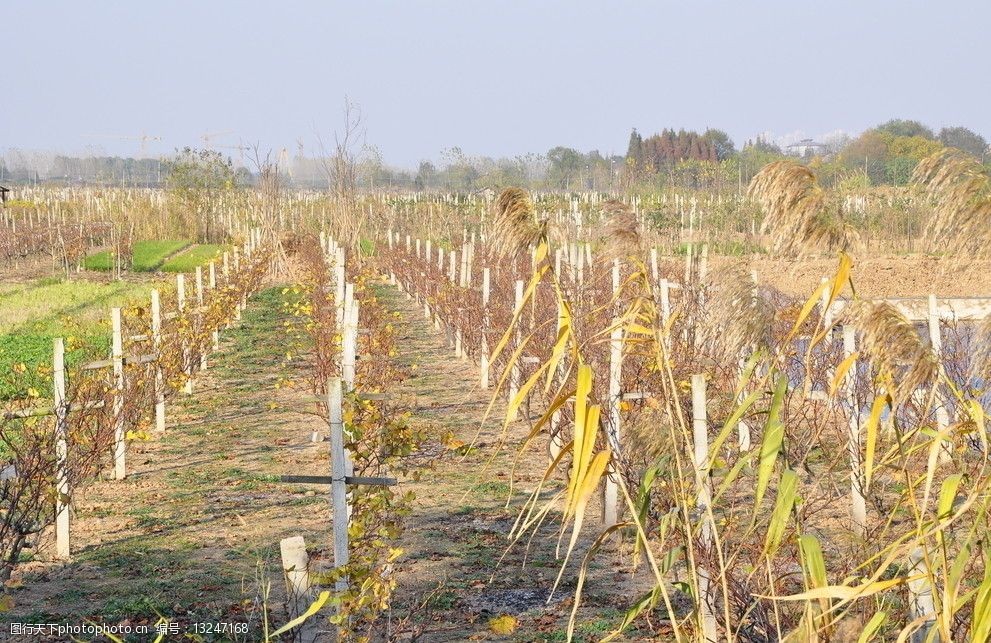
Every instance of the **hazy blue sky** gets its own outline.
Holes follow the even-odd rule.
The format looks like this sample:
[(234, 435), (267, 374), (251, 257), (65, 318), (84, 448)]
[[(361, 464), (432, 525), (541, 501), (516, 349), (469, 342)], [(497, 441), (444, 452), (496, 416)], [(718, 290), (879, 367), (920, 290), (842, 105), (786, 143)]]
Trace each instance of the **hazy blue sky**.
[(891, 117), (917, 118), (935, 127), (960, 124), (991, 137), (991, 1), (710, 1), (654, 2), (286, 1), (250, 2), (133, 0), (128, 2), (5, 0), (0, 21), (0, 147), (79, 151), (92, 144), (114, 153), (137, 153), (138, 142), (82, 137), (86, 134), (138, 135), (145, 132), (163, 137), (148, 152), (167, 152), (184, 145), (199, 145), (202, 132), (232, 130), (216, 143), (260, 142), (263, 147), (315, 150), (318, 130), (327, 139), (341, 124), (345, 94), (361, 105), (368, 143), (378, 147), (388, 163), (410, 166), (455, 145), (470, 154), (509, 156), (563, 145), (623, 153), (632, 126), (647, 134), (665, 127), (724, 128), (738, 144), (758, 133), (822, 135), (839, 129), (854, 133)]

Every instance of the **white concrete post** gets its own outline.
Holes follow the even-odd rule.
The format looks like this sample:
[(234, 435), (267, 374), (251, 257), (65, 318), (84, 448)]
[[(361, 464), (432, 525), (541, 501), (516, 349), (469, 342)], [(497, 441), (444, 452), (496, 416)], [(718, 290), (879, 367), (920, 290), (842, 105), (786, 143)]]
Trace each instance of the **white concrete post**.
[(618, 458), (620, 447), (622, 390), (621, 386), (622, 376), (622, 361), (623, 329), (618, 324), (619, 319), (614, 319), (613, 323), (618, 326), (611, 331), (610, 340), (610, 356), (608, 398), (609, 411), (608, 440), (614, 455), (604, 484), (603, 507), (603, 521), (606, 528), (616, 525), (619, 517), (618, 494), (618, 472), (614, 463)]
[(164, 378), (161, 366), (161, 358), (160, 351), (162, 342), (161, 333), (161, 308), (159, 291), (154, 288), (151, 292), (151, 331), (153, 343), (153, 349), (156, 356), (155, 369), (155, 409), (156, 431), (165, 431), (165, 387)]
[(484, 266), (482, 281), (482, 325), (480, 343), (480, 386), (482, 390), (487, 390), (489, 386), (490, 373), (489, 358), (490, 360), (488, 345), (487, 334), (490, 322), (489, 313), (490, 281), (490, 269)]
[(70, 515), (69, 510), (70, 496), (67, 468), (68, 404), (66, 393), (66, 377), (64, 353), (64, 343), (62, 338), (55, 338), (54, 342), (53, 365), (53, 378), (56, 450), (56, 507), (55, 511), (56, 533), (56, 558), (67, 561), (70, 557)]
[[(862, 484), (863, 474), (861, 459), (860, 426), (861, 415), (856, 395), (857, 369), (857, 364), (855, 360), (847, 374), (845, 384), (847, 401), (849, 408), (848, 431), (848, 448), (851, 470), (851, 516), (855, 533), (860, 537), (864, 536), (867, 522), (866, 511), (866, 501)], [(853, 326), (843, 325), (843, 345), (845, 358), (851, 356), (856, 350), (855, 330)]]
[(113, 458), (115, 479), (122, 480), (126, 477), (126, 451), (125, 430), (123, 414), (124, 377), (123, 360), (122, 313), (120, 307), (114, 307), (112, 311), (112, 355), (114, 383), (113, 406), (114, 436)]

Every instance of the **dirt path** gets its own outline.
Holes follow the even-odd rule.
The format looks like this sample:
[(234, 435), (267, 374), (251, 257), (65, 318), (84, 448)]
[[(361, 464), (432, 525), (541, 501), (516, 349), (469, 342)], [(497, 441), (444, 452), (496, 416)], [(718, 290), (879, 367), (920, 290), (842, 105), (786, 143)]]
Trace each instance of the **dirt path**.
[[(179, 398), (169, 406), (167, 433), (143, 442), (131, 442), (128, 455), (129, 476), (123, 482), (101, 481), (89, 486), (77, 497), (72, 526), (73, 561), (67, 565), (27, 561), (15, 575), (14, 608), (4, 619), (19, 622), (82, 623), (84, 618), (105, 622), (155, 623), (157, 612), (184, 624), (214, 620), (251, 622), (253, 631), (262, 618), (258, 604), (264, 584), (271, 583), (272, 620), (282, 623), (284, 586), (279, 561), (279, 540), (301, 534), (312, 544), (328, 543), (329, 507), (326, 498), (310, 488), (273, 482), (271, 477), (286, 473), (327, 474), (327, 445), (310, 443), (311, 431), (323, 424), (319, 419), (295, 412), (300, 394), (275, 390), (284, 351), (278, 290), (268, 290), (253, 300), (239, 327), (223, 334), (222, 351), (210, 357), (210, 369), (197, 381), (193, 395)], [(43, 538), (40, 554), (52, 543)]]
[[(325, 489), (273, 482), (277, 474), (327, 474), (329, 463), (326, 443), (310, 444), (311, 431), (326, 428), (321, 418), (292, 411), (306, 406), (299, 391), (276, 390), (285, 349), (279, 289), (270, 289), (252, 300), (240, 326), (223, 334), (222, 351), (210, 357), (210, 369), (198, 380), (193, 395), (177, 399), (170, 407), (167, 434), (130, 445), (128, 479), (96, 482), (77, 498), (73, 526), (73, 561), (67, 565), (33, 560), (20, 566), (13, 583), (14, 608), (2, 620), (41, 623), (121, 622), (154, 624), (158, 613), (179, 622), (185, 632), (191, 622), (249, 622), (252, 634), (237, 640), (260, 640), (262, 589), (270, 584), (270, 620), (285, 622), (284, 591), (278, 551), (280, 538), (303, 534), (315, 565), (330, 559), (329, 505)], [(394, 412), (411, 412), (410, 420), (429, 436), (417, 458), (425, 474), (422, 480), (400, 482), (417, 496), (401, 545), (406, 552), (394, 571), (398, 585), (392, 610), (383, 623), (398, 640), (445, 641), (484, 640), (563, 641), (578, 564), (588, 540), (565, 572), (559, 592), (547, 603), (560, 563), (554, 558), (558, 524), (547, 524), (528, 548), (525, 542), (505, 556), (509, 532), (523, 498), (535, 486), (546, 465), (543, 443), (519, 461), (511, 505), (507, 508), (515, 446), (527, 430), (521, 422), (510, 428), (507, 448), (498, 450), (502, 404), (470, 449), (491, 394), (478, 389), (476, 364), (454, 359), (443, 338), (403, 296), (390, 287), (378, 290), (387, 307), (400, 313), (398, 357), (412, 375), (388, 393)], [(578, 639), (595, 640), (613, 628), (633, 597), (643, 592), (642, 573), (635, 584), (615, 549), (598, 557), (587, 582)], [(493, 617), (511, 615), (518, 625), (511, 635), (499, 635), (490, 627)], [(549, 494), (561, 488), (561, 481), (552, 482)], [(0, 639), (10, 630), (3, 624)]]
[[(545, 442), (538, 443), (517, 464), (511, 506), (507, 508), (515, 448), (528, 430), (522, 422), (509, 427), (506, 449), (498, 450), (504, 406), (499, 402), (472, 450), (464, 452), (477, 431), (492, 393), (480, 390), (476, 363), (455, 359), (441, 332), (435, 331), (405, 297), (390, 289), (381, 294), (389, 306), (402, 313), (399, 344), (405, 365), (416, 368), (395, 394), (413, 412), (412, 421), (421, 424), (430, 437), (424, 451), (431, 456), (432, 467), (420, 483), (406, 483), (418, 496), (402, 546), (408, 551), (397, 570), (399, 588), (393, 611), (393, 631), (419, 635), (421, 641), (504, 640), (531, 641), (564, 641), (579, 559), (589, 545), (586, 539), (564, 575), (561, 586), (547, 604), (560, 563), (554, 556), (558, 532), (558, 521), (546, 525), (529, 545), (524, 541), (503, 558), (520, 503), (534, 489), (546, 466)], [(624, 607), (646, 587), (623, 572), (617, 551), (607, 551), (594, 563), (585, 591), (577, 639), (595, 641), (618, 624)], [(500, 636), (490, 626), (493, 618), (506, 614), (518, 619), (518, 628), (512, 635)], [(564, 482), (555, 479), (548, 487), (553, 494)], [(593, 523), (599, 507), (593, 505), (588, 516)], [(447, 434), (453, 434), (454, 442), (443, 443)], [(448, 448), (464, 442), (466, 447)]]

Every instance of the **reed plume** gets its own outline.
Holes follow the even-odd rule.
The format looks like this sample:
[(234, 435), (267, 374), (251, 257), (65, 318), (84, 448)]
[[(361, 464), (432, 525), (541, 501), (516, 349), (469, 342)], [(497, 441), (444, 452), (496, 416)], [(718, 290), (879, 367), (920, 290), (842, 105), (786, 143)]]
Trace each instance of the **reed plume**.
[(617, 200), (613, 199), (602, 203), (601, 212), (605, 221), (605, 226), (602, 238), (604, 255), (610, 259), (618, 258), (622, 259), (634, 256), (640, 256), (642, 249), (642, 236), (637, 218), (630, 206)]
[(494, 205), (495, 211), (493, 226), (493, 249), (498, 257), (513, 257), (525, 253), (541, 238), (546, 235), (547, 219), (538, 220), (535, 211), (533, 203), (527, 191), (513, 186), (503, 190), (497, 198)]
[(961, 257), (980, 258), (991, 257), (991, 178), (982, 164), (970, 155), (953, 149), (945, 149), (922, 160), (917, 166), (913, 174), (912, 183), (922, 187), (934, 206), (933, 215), (926, 225), (925, 235), (932, 246)]
[(919, 388), (931, 384), (938, 371), (938, 359), (929, 346), (925, 344), (916, 328), (891, 304), (886, 302), (854, 301), (845, 312), (848, 319), (861, 333), (860, 351), (871, 362), (890, 375), (895, 383), (891, 394), (897, 404), (906, 400)]
[(781, 254), (802, 255), (811, 251), (824, 249), (849, 251), (856, 247), (860, 236), (844, 218), (839, 207), (830, 204), (811, 170), (795, 161), (776, 161), (763, 167), (749, 184), (748, 195), (759, 203), (765, 214), (761, 227), (761, 232), (768, 235), (774, 251)]
[(767, 344), (774, 319), (774, 307), (761, 296), (749, 272), (742, 265), (732, 265), (712, 272), (707, 278), (706, 289), (706, 313), (701, 331), (701, 340), (713, 345), (720, 344), (725, 352), (724, 359), (734, 361), (742, 355)]

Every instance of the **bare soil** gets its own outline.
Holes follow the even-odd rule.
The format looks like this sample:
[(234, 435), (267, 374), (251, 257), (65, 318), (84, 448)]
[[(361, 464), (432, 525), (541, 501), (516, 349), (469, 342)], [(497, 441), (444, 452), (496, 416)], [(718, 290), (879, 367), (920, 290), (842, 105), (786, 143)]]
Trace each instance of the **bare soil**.
[[(209, 369), (197, 381), (192, 395), (178, 398), (168, 407), (169, 426), (164, 434), (130, 443), (125, 481), (101, 480), (75, 494), (72, 562), (51, 562), (50, 534), (41, 537), (10, 583), (14, 605), (0, 621), (80, 624), (86, 621), (153, 625), (161, 614), (189, 629), (192, 623), (217, 621), (249, 623), (249, 635), (203, 636), (196, 640), (260, 640), (263, 617), (276, 626), (288, 620), (278, 541), (289, 536), (305, 536), (313, 566), (326, 567), (332, 554), (328, 488), (273, 482), (281, 474), (325, 475), (330, 471), (327, 443), (310, 443), (312, 431), (326, 431), (319, 407), (302, 391), (274, 387), (283, 371), (284, 338), (277, 288), (253, 300), (239, 327), (223, 333), (222, 351), (211, 356)], [(507, 551), (508, 536), (521, 502), (535, 486), (546, 465), (545, 444), (538, 444), (512, 468), (517, 445), (528, 429), (525, 422), (516, 423), (501, 437), (501, 403), (482, 430), (478, 430), (492, 392), (479, 390), (476, 365), (453, 358), (453, 352), (398, 291), (382, 289), (387, 306), (401, 313), (398, 357), (412, 375), (388, 394), (395, 413), (411, 412), (410, 421), (427, 430), (428, 438), (417, 458), (425, 474), (420, 481), (401, 480), (402, 488), (416, 492), (416, 503), (400, 546), (406, 551), (393, 572), (399, 586), (379, 636), (404, 640), (439, 641), (490, 640), (563, 641), (578, 569), (589, 542), (584, 538), (553, 596), (550, 591), (562, 562), (554, 554), (560, 527), (554, 516), (540, 529), (540, 536)], [(619, 542), (608, 545), (593, 562), (580, 612), (578, 640), (596, 640), (619, 624), (624, 608), (650, 585), (645, 568), (631, 574)], [(496, 635), (489, 622), (499, 615), (513, 615), (519, 625), (511, 635)], [(56, 637), (17, 637), (21, 640), (60, 640)], [(548, 494), (560, 490), (561, 481), (553, 481)], [(636, 628), (624, 640), (639, 640)], [(9, 626), (2, 624), (0, 639), (8, 635)]]
[[(991, 297), (991, 260), (964, 264), (926, 255), (905, 256), (876, 256), (855, 258), (852, 279), (859, 295), (869, 298), (925, 297), (933, 293), (940, 297)], [(834, 275), (838, 265), (837, 259), (813, 259), (791, 260), (758, 256), (754, 258), (740, 259), (717, 257), (710, 259), (710, 266), (717, 267), (735, 261), (745, 261), (750, 269), (757, 270), (758, 282), (769, 284), (789, 295), (809, 297), (823, 278)]]

